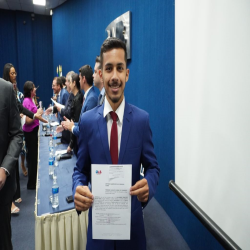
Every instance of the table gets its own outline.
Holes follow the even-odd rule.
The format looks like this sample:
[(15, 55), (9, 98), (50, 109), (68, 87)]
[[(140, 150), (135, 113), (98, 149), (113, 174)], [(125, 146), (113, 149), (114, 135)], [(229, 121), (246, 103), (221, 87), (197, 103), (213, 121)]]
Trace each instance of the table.
[[(72, 177), (73, 171), (76, 161), (76, 156), (73, 155), (71, 159), (59, 161), (59, 165), (57, 169), (58, 176), (57, 180), (59, 187), (59, 207), (53, 209), (50, 202), (49, 197), (51, 194), (53, 180), (49, 175), (48, 158), (49, 160), (49, 137), (44, 137), (45, 133), (40, 124), (38, 143), (39, 141), (38, 158), (38, 167), (37, 182), (35, 206), (35, 250), (42, 250), (86, 250), (88, 218), (88, 211), (84, 212), (83, 211), (79, 217), (74, 207), (74, 203), (67, 204), (65, 197), (72, 194)], [(67, 144), (59, 144), (54, 150), (61, 150), (67, 148)]]

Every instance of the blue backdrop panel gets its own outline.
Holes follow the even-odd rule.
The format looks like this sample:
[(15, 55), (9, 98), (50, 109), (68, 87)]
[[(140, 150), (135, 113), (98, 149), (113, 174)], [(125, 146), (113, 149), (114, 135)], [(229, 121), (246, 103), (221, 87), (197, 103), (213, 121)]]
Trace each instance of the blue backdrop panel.
[(131, 40), (131, 59), (127, 62), (130, 73), (129, 80), (126, 85), (125, 96), (127, 101), (149, 112), (155, 150), (161, 169), (159, 185), (155, 197), (167, 212), (189, 245), (191, 249), (221, 249), (219, 245), (201, 224), (171, 192), (168, 187), (168, 181), (174, 178), (175, 166), (175, 137), (175, 70), (174, 66), (175, 62), (174, 50), (175, 34), (175, 15), (174, 0), (163, 1), (159, 0), (152, 1), (148, 0), (138, 1), (130, 0), (118, 1), (88, 0), (84, 1), (78, 0), (69, 0), (55, 10), (52, 19), (54, 70), (55, 75), (57, 65), (62, 65), (64, 75), (71, 70), (77, 71), (82, 65), (89, 64), (94, 68), (95, 58), (100, 52), (100, 46), (105, 38), (105, 29), (115, 18), (128, 11), (132, 11)]
[(29, 80), (34, 82), (36, 86), (40, 86), (37, 92), (37, 96), (44, 102), (45, 106), (48, 106), (52, 91), (51, 89), (51, 85), (53, 77), (53, 63), (52, 40), (52, 20), (50, 16), (35, 15), (34, 22), (31, 18), (31, 13), (19, 11), (8, 11), (0, 10), (0, 71), (2, 77), (4, 64), (8, 62), (13, 64), (18, 72), (17, 81), (17, 85), (20, 91), (23, 92), (23, 86), (25, 82)]
[[(13, 65), (17, 65), (17, 49), (16, 28), (16, 19), (15, 12), (0, 9), (0, 76), (2, 79), (3, 75), (3, 69), (5, 64), (8, 63), (12, 63)], [(18, 77), (17, 75), (17, 79), (18, 81)]]

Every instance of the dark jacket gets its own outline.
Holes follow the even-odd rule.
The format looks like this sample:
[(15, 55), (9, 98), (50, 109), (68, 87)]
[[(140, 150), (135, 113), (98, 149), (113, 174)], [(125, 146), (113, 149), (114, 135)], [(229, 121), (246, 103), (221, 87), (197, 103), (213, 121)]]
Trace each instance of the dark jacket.
[[(74, 122), (78, 122), (81, 112), (83, 99), (83, 95), (81, 91), (79, 91), (74, 98), (71, 105), (70, 113), (70, 117)], [(76, 142), (76, 136), (71, 133), (70, 143), (69, 145), (71, 149), (75, 148), (75, 151), (77, 151)]]
[(20, 113), (18, 109), (17, 102), (14, 92), (12, 84), (0, 78), (0, 122), (1, 126), (0, 133), (0, 166), (6, 169), (10, 174), (7, 178), (4, 186), (0, 191), (0, 206), (5, 205), (11, 202), (16, 189), (16, 166), (21, 149), (22, 145), (23, 135), (20, 118)]

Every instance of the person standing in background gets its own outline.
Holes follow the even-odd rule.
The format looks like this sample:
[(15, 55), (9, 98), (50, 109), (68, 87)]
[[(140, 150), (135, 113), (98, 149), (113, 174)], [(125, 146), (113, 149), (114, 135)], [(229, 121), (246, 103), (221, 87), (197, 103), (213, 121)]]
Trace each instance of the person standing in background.
[(98, 97), (98, 105), (102, 105), (104, 101), (105, 95), (105, 90), (102, 79), (100, 78), (99, 71), (101, 70), (100, 63), (100, 58), (101, 57), (97, 56), (95, 62), (95, 64), (93, 76), (94, 86), (98, 88), (100, 92), (99, 96)]
[(0, 143), (1, 147), (0, 154), (0, 250), (12, 250), (11, 235), (11, 207), (12, 199), (15, 193), (16, 189), (16, 166), (21, 149), (22, 145), (23, 131), (22, 133), (19, 111), (17, 105), (16, 99), (12, 85), (4, 80), (0, 78), (0, 122), (1, 126), (0, 135)]
[[(38, 139), (39, 121), (31, 119), (30, 118), (26, 116), (26, 121), (23, 127), (23, 129), (26, 141), (26, 145), (27, 153), (26, 158), (28, 169), (28, 176), (27, 189), (36, 189), (37, 166), (38, 148)], [(30, 110), (31, 112), (35, 113), (37, 112), (37, 108), (32, 99), (36, 94), (36, 89), (34, 83), (30, 81), (26, 81), (24, 85), (24, 97), (23, 106)]]

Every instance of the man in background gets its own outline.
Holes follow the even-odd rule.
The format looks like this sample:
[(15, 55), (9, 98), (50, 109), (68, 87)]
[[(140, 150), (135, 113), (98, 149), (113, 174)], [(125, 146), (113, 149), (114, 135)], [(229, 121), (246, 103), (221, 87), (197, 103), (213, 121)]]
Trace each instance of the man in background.
[(12, 199), (15, 193), (16, 187), (16, 166), (21, 149), (22, 145), (23, 135), (21, 127), (20, 117), (17, 105), (17, 103), (12, 84), (7, 82), (0, 78), (0, 122), (1, 126), (0, 135), (0, 143), (1, 147), (0, 154), (0, 250), (12, 250), (11, 235), (11, 207)]
[[(98, 98), (93, 87), (93, 71), (91, 67), (92, 66), (86, 65), (82, 66), (79, 70), (80, 83), (81, 89), (85, 92), (83, 100), (83, 104), (79, 121), (80, 122), (83, 113), (92, 109), (97, 106)], [(71, 121), (65, 117), (66, 120), (62, 122), (63, 128), (70, 131), (78, 138), (80, 133), (79, 128), (79, 123), (75, 123)]]
[(104, 88), (102, 79), (100, 78), (99, 71), (101, 70), (100, 63), (100, 58), (101, 57), (97, 56), (95, 62), (95, 64), (93, 76), (94, 86), (98, 88), (100, 92), (99, 96), (98, 97), (98, 105), (102, 105), (104, 101), (105, 95), (105, 88)]
[[(65, 106), (69, 96), (69, 94), (67, 90), (63, 88), (62, 81), (60, 77), (55, 77), (53, 80), (52, 84), (52, 88), (54, 93), (55, 96), (56, 94), (56, 101), (60, 104), (64, 105)], [(46, 110), (46, 114), (52, 113), (51, 112), (53, 108), (53, 113), (57, 113), (58, 112), (56, 106), (52, 107), (50, 107)], [(60, 124), (62, 119), (59, 112), (58, 115), (58, 120)]]

